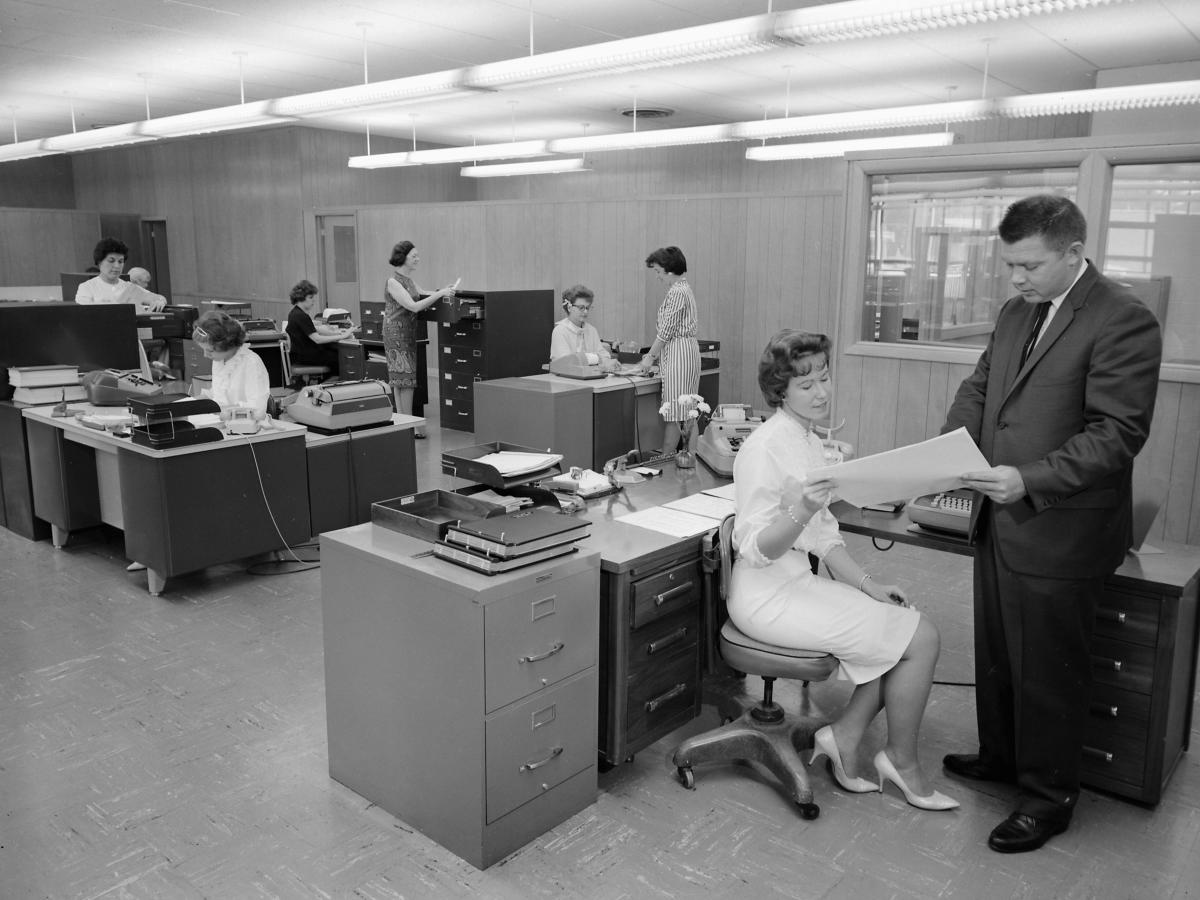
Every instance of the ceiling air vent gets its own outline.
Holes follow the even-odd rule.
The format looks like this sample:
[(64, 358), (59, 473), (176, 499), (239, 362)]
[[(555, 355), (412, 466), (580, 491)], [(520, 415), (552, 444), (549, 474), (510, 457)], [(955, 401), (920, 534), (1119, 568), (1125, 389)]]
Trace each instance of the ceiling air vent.
[(645, 119), (660, 119), (669, 117), (674, 115), (675, 110), (669, 108), (655, 107), (640, 107), (636, 108), (628, 108), (620, 111), (621, 115), (628, 118)]

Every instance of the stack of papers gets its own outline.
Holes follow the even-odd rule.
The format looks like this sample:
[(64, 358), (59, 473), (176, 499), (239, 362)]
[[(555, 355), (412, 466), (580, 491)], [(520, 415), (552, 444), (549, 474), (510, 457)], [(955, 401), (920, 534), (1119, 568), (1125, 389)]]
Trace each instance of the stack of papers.
[(661, 506), (628, 514), (616, 520), (677, 537), (689, 537), (699, 535), (717, 528), (723, 519), (736, 511), (732, 497), (733, 488), (732, 484), (675, 500)]
[(487, 489), (470, 495), (471, 499), (493, 504), (504, 508), (506, 512), (513, 512), (525, 506), (533, 505), (532, 498), (502, 495), (491, 489)]
[(563, 455), (550, 453), (526, 453), (510, 451), (501, 451), (480, 456), (474, 462), (492, 466), (502, 477), (512, 477), (540, 472), (561, 461)]

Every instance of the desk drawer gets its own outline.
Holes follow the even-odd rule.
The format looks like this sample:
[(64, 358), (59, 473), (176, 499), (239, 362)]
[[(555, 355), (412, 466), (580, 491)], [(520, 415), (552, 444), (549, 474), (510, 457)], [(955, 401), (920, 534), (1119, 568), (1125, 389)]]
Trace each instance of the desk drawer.
[(451, 371), (484, 377), (486, 373), (486, 363), (485, 354), (482, 349), (456, 346), (448, 346), (442, 345), (440, 358), (442, 372)]
[(693, 559), (637, 581), (632, 585), (631, 598), (631, 621), (633, 629), (637, 629), (648, 623), (698, 603), (701, 590), (701, 574), (698, 560)]
[(1131, 592), (1114, 590), (1110, 586), (1105, 591), (1096, 609), (1095, 632), (1097, 636), (1136, 643), (1152, 647), (1156, 645), (1160, 613), (1160, 602), (1155, 598)]
[(1094, 638), (1092, 649), (1093, 675), (1096, 684), (1109, 686), (1144, 694), (1150, 694), (1153, 685), (1154, 665), (1154, 648), (1103, 638)]
[(597, 655), (598, 613), (598, 577), (594, 571), (584, 571), (568, 577), (555, 579), (490, 604), (485, 609), (485, 710), (490, 712), (595, 664)]
[(1139, 786), (1145, 781), (1146, 757), (1146, 736), (1126, 735), (1109, 732), (1092, 733), (1090, 728), (1084, 742), (1081, 770), (1081, 778), (1087, 784), (1089, 773)]
[(473, 397), (461, 397), (457, 398), (443, 397), (441, 401), (440, 421), (443, 426), (459, 430), (474, 431), (473, 402)]
[(1148, 695), (1124, 690), (1097, 683), (1093, 689), (1093, 697), (1090, 704), (1086, 743), (1097, 745), (1098, 736), (1112, 734), (1129, 735), (1145, 741), (1149, 728), (1151, 699)]
[(456, 323), (440, 322), (438, 329), (439, 346), (450, 346), (472, 349), (481, 349), (484, 345), (484, 322), (479, 320), (462, 320)]
[(692, 647), (681, 651), (675, 656), (654, 665), (643, 665), (635, 672), (631, 671), (627, 683), (626, 743), (633, 744), (644, 735), (662, 727), (682, 715), (686, 716), (698, 705), (699, 691), (699, 658), (696, 648)]
[[(594, 669), (507, 709), (485, 722), (486, 762), (486, 822), (493, 822), (517, 807), (550, 790), (573, 775), (596, 763), (597, 684)], [(479, 777), (474, 773), (462, 772), (464, 778)]]
[(630, 635), (629, 648), (629, 667), (632, 675), (642, 665), (658, 665), (661, 660), (687, 648), (694, 648), (698, 642), (699, 618), (696, 608), (682, 610), (671, 616), (658, 620)]

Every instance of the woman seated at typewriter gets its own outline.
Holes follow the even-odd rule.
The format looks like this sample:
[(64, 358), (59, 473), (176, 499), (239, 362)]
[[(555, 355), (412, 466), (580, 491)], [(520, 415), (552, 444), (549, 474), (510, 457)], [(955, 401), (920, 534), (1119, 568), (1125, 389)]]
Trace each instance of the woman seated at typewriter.
[(254, 410), (257, 417), (265, 417), (270, 392), (269, 375), (263, 360), (245, 343), (245, 331), (241, 323), (224, 312), (210, 311), (204, 313), (197, 322), (192, 337), (202, 349), (205, 356), (213, 361), (211, 390), (205, 390), (202, 396), (211, 398), (220, 406), (223, 414), (235, 406)]

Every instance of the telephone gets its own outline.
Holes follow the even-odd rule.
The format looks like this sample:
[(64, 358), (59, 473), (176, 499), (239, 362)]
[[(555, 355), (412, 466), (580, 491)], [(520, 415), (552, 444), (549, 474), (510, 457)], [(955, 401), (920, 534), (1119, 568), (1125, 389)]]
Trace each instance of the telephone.
[(909, 518), (916, 524), (922, 527), (967, 536), (972, 513), (973, 492), (965, 487), (955, 490), (920, 496), (912, 500), (908, 505)]
[(587, 353), (572, 353), (552, 360), (549, 365), (549, 373), (571, 378), (585, 380), (605, 378), (607, 374), (599, 363), (589, 365)]
[(257, 410), (249, 407), (234, 406), (222, 412), (221, 416), (229, 433), (247, 435), (258, 433), (262, 427), (262, 421), (266, 416)]

